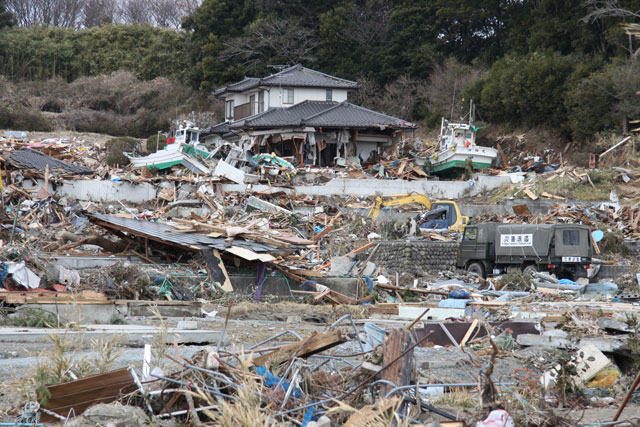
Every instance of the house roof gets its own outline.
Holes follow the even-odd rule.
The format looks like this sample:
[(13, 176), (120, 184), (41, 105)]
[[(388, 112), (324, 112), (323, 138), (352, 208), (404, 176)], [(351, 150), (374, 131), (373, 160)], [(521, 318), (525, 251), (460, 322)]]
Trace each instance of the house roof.
[(218, 89), (213, 93), (216, 97), (228, 92), (242, 92), (260, 86), (276, 86), (299, 87), (333, 88), (338, 89), (354, 90), (359, 88), (359, 84), (356, 82), (336, 77), (304, 67), (298, 64), (271, 75), (263, 78), (245, 77), (243, 80)]
[(346, 101), (340, 103), (331, 101), (304, 101), (290, 107), (284, 108), (273, 108), (266, 111), (237, 121), (228, 125), (230, 129), (248, 129), (284, 127), (310, 127), (369, 128), (373, 127), (382, 128), (406, 129), (415, 128), (415, 124), (352, 104)]
[(64, 173), (81, 174), (93, 174), (93, 170), (82, 166), (62, 161), (51, 157), (39, 151), (28, 148), (24, 148), (5, 154), (8, 161), (18, 168), (27, 169), (34, 169), (44, 173), (48, 165), (51, 172), (60, 170)]
[(223, 135), (229, 132), (229, 123), (227, 122), (222, 122), (207, 128), (203, 129), (200, 133), (200, 137), (205, 136), (213, 134)]

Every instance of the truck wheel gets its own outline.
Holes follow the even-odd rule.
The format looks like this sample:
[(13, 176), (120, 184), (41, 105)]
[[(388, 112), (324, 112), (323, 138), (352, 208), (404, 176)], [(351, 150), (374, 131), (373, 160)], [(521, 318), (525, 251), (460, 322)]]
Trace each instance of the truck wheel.
[(467, 272), (476, 274), (482, 278), (485, 278), (485, 273), (483, 264), (475, 262), (470, 264), (469, 264), (467, 268)]
[(523, 273), (527, 275), (529, 275), (533, 277), (538, 271), (537, 265), (531, 264), (529, 265), (528, 265), (523, 269)]

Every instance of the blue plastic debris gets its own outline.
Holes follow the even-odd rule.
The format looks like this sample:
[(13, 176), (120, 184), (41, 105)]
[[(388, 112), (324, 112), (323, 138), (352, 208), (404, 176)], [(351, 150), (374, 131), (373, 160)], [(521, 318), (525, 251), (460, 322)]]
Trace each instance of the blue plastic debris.
[[(256, 369), (256, 373), (264, 378), (264, 384), (268, 387), (276, 387), (281, 380), (281, 377), (276, 376), (269, 372), (266, 367), (260, 366), (255, 368)], [(302, 398), (303, 394), (301, 390), (297, 387), (292, 390), (292, 396), (296, 398)], [(286, 392), (292, 384), (288, 381), (284, 380), (281, 385)]]
[(449, 298), (458, 299), (469, 299), (470, 297), (470, 293), (466, 291), (460, 290), (456, 291), (452, 291), (449, 295)]

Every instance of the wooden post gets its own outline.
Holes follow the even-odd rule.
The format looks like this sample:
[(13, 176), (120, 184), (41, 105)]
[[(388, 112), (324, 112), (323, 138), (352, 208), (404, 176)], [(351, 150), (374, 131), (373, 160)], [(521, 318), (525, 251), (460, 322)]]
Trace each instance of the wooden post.
[(44, 184), (44, 188), (47, 193), (48, 193), (49, 175), (50, 171), (49, 166), (49, 164), (47, 164), (45, 169)]
[(149, 251), (148, 242), (148, 238), (146, 238), (144, 239), (145, 245), (145, 256), (148, 260), (149, 258)]
[[(412, 337), (411, 333), (407, 330), (403, 329), (394, 329), (384, 343), (383, 352), (383, 362), (385, 365), (399, 357), (411, 345)], [(381, 379), (390, 381), (397, 386), (409, 385), (413, 376), (414, 368), (413, 350), (406, 353), (403, 357), (403, 361), (395, 364), (391, 366), (381, 374)], [(381, 393), (384, 397), (392, 388), (388, 384), (381, 384)]]

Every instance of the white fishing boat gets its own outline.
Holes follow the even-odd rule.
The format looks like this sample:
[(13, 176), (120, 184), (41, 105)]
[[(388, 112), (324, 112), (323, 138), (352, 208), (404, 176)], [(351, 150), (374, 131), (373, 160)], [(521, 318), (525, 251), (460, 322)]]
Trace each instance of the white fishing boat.
[(126, 154), (133, 166), (137, 168), (144, 167), (154, 168), (159, 170), (169, 168), (176, 165), (181, 165), (195, 172), (206, 173), (210, 172), (209, 168), (197, 159), (198, 156), (206, 159), (210, 158), (212, 154), (199, 146), (199, 141), (200, 129), (192, 123), (188, 121), (183, 121), (174, 132), (174, 136), (167, 139), (167, 143), (164, 148), (147, 156), (139, 157), (133, 156)]
[(493, 161), (498, 156), (498, 151), (494, 148), (476, 145), (476, 133), (478, 129), (474, 124), (475, 117), (475, 111), (473, 101), (471, 101), (469, 114), (467, 123), (461, 122), (452, 122), (444, 118), (442, 120), (440, 133), (438, 141), (439, 145), (439, 151), (430, 158), (432, 167), (431, 173), (436, 175), (457, 176), (464, 170), (467, 159), (471, 159), (472, 163), (474, 169), (485, 169), (490, 168)]

